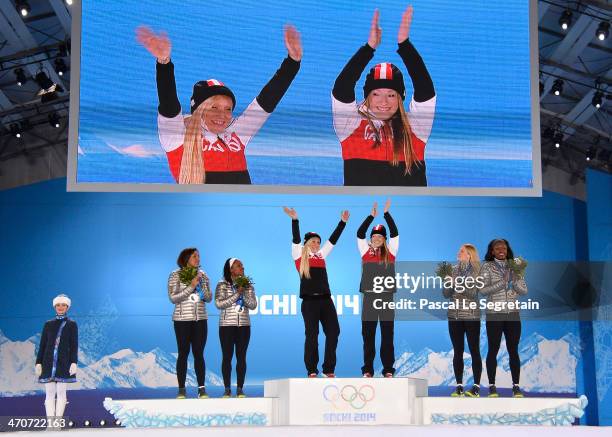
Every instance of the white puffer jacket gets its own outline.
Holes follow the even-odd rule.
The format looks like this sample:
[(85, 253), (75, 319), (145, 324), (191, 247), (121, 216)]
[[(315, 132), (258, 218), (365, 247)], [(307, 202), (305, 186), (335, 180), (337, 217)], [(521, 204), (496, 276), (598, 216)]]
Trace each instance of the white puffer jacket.
[(254, 310), (257, 306), (257, 301), (255, 296), (255, 292), (252, 286), (245, 289), (242, 294), (243, 300), (242, 311), (238, 312), (236, 303), (239, 299), (240, 295), (230, 283), (222, 279), (216, 286), (215, 297), (215, 304), (221, 311), (219, 317), (220, 319), (219, 326), (250, 326), (250, 321), (249, 310)]
[[(494, 261), (486, 261), (482, 266), (480, 273), (484, 281), (484, 287), (479, 290), (480, 294), (487, 297), (487, 304), (499, 304), (501, 308), (497, 311), (493, 308), (487, 308), (486, 312), (487, 316), (499, 314), (512, 314), (517, 318), (519, 313), (519, 309), (509, 309), (508, 304), (517, 301), (519, 296), (526, 295), (528, 291), (526, 283), (523, 278), (513, 278), (511, 273), (508, 270), (507, 262)], [(507, 273), (512, 283), (511, 288), (508, 288), (508, 281), (504, 278)]]
[(207, 319), (207, 313), (205, 303), (212, 301), (212, 294), (210, 288), (209, 279), (205, 272), (199, 271), (204, 275), (201, 284), (204, 297), (204, 302), (199, 298), (195, 288), (190, 285), (186, 285), (180, 282), (179, 273), (180, 269), (176, 269), (170, 275), (168, 281), (168, 295), (171, 302), (175, 304), (175, 308), (172, 317), (173, 321), (195, 321)]

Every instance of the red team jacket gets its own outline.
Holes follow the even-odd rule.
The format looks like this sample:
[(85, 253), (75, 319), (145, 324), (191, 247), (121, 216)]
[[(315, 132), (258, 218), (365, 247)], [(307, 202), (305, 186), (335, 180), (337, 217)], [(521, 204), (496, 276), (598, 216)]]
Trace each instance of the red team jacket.
[[(392, 138), (382, 138), (382, 144), (375, 148), (375, 135), (366, 119), (361, 116), (358, 111), (359, 107), (356, 102), (343, 103), (332, 96), (333, 123), (336, 134), (341, 143), (343, 160), (360, 159), (391, 162), (393, 155), (393, 147)], [(416, 157), (420, 161), (425, 160), (425, 149), (427, 141), (431, 132), (435, 113), (436, 96), (424, 102), (416, 102), (413, 98), (410, 103), (408, 115), (411, 128), (411, 138)], [(382, 127), (384, 121), (374, 120), (374, 125), (378, 130)], [(401, 163), (406, 160), (401, 152), (397, 158)], [(361, 111), (367, 111), (364, 105)]]

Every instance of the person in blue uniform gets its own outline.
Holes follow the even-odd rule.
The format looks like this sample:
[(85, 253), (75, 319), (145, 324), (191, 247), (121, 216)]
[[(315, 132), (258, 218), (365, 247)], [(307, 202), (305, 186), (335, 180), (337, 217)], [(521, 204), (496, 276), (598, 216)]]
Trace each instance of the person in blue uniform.
[(35, 371), (40, 383), (45, 383), (46, 398), (44, 404), (47, 418), (57, 418), (63, 416), (67, 401), (66, 392), (68, 383), (76, 383), (76, 374), (78, 359), (78, 328), (76, 322), (68, 318), (67, 313), (71, 305), (71, 299), (62, 293), (53, 299), (53, 304), (56, 314), (54, 318), (44, 323), (36, 360)]

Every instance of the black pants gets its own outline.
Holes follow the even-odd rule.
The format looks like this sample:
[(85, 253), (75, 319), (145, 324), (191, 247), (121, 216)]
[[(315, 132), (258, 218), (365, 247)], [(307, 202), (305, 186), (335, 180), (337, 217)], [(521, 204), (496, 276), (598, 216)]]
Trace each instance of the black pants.
[(332, 300), (328, 295), (324, 297), (315, 299), (309, 298), (303, 300), (301, 306), (301, 312), (304, 320), (305, 332), (304, 361), (308, 374), (314, 373), (318, 373), (318, 364), (319, 358), (318, 345), (319, 323), (320, 322), (326, 337), (325, 344), (325, 352), (323, 366), (323, 373), (334, 373), (336, 364), (336, 351), (340, 329), (336, 309)]
[(247, 366), (246, 361), (246, 355), (250, 339), (251, 330), (250, 326), (219, 326), (219, 335), (222, 352), (222, 373), (225, 388), (230, 388), (231, 384), (232, 356), (233, 357), (235, 347), (236, 361), (237, 387), (242, 388), (244, 384)]
[(190, 347), (194, 358), (194, 365), (198, 386), (205, 386), (205, 372), (204, 349), (207, 337), (207, 320), (200, 320), (198, 321), (174, 321), (174, 327), (178, 350), (176, 368), (178, 384), (179, 388), (184, 388), (186, 379), (187, 369), (187, 361)]
[(393, 302), (394, 298), (393, 293), (364, 293), (362, 304), (362, 330), (363, 346), (364, 364), (361, 369), (363, 374), (367, 373), (374, 374), (374, 360), (376, 352), (375, 343), (376, 331), (378, 322), (380, 322), (381, 332), (381, 336), (380, 355), (383, 366), (382, 374), (390, 373), (394, 375), (395, 371), (393, 366), (395, 361), (394, 344), (394, 319), (395, 313), (393, 309), (376, 309), (374, 301), (379, 299), (382, 301), (376, 302), (376, 307), (380, 308), (384, 302)]
[(251, 184), (250, 174), (247, 169), (243, 171), (206, 171), (206, 184)]
[(448, 324), (449, 332), (453, 348), (453, 366), (455, 377), (457, 384), (463, 384), (464, 361), (463, 357), (465, 341), (463, 337), (467, 337), (468, 345), (472, 361), (472, 368), (474, 380), (474, 384), (480, 384), (482, 369), (482, 362), (479, 345), (480, 333), (480, 320), (468, 321), (470, 320), (449, 320)]
[(410, 173), (406, 174), (406, 168), (405, 163), (400, 162), (398, 166), (393, 166), (389, 162), (364, 159), (350, 159), (344, 161), (344, 186), (427, 186), (426, 168), (424, 160), (412, 165)]
[(518, 350), (521, 333), (521, 320), (516, 320), (494, 321), (487, 320), (486, 324), (488, 343), (488, 352), (486, 360), (486, 365), (489, 382), (491, 385), (495, 384), (495, 380), (497, 364), (497, 355), (500, 348), (502, 334), (504, 335), (509, 358), (509, 362), (513, 384), (519, 384), (520, 376), (520, 359)]

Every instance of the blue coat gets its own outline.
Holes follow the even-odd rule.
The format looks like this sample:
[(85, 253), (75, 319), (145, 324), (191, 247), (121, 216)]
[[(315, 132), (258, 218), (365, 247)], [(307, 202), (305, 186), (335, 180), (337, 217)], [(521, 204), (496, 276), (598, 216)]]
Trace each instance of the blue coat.
[(78, 351), (78, 330), (76, 322), (67, 318), (62, 320), (58, 319), (52, 319), (46, 322), (42, 331), (36, 364), (42, 364), (42, 372), (39, 378), (39, 382), (43, 383), (52, 382), (76, 382), (76, 374), (70, 375), (69, 372), (70, 364), (77, 363)]

